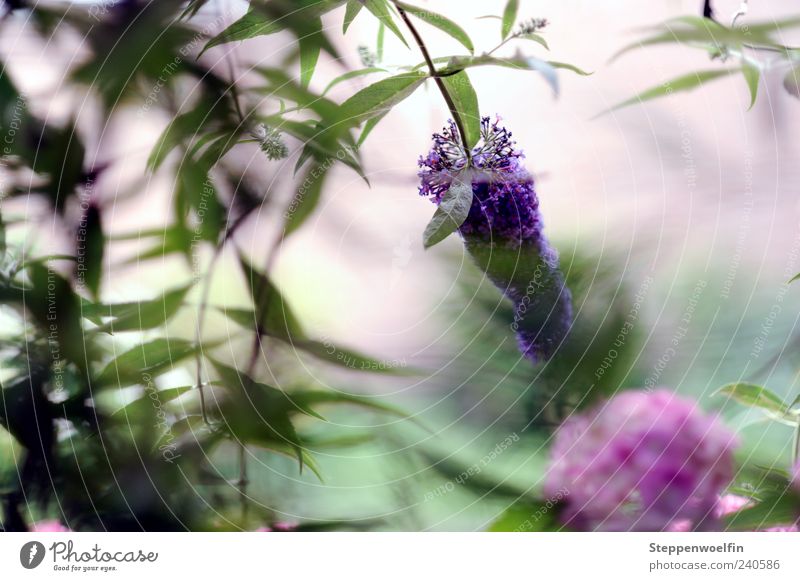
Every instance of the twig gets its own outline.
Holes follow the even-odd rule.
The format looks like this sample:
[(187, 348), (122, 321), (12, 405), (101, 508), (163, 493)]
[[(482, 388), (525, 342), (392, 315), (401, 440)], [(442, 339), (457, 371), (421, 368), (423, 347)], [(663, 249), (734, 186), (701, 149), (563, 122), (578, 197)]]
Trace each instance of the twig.
[(432, 59), (421, 36), (403, 8), (393, 0), (393, 3), (397, 9), (402, 19), (408, 28), (415, 40), (417, 45), (421, 52), (428, 67), (430, 74), (436, 83), (448, 107), (460, 134), (462, 142), (469, 166), (471, 163), (471, 154), (466, 136), (466, 132), (460, 115), (455, 104), (440, 75), (437, 71)]

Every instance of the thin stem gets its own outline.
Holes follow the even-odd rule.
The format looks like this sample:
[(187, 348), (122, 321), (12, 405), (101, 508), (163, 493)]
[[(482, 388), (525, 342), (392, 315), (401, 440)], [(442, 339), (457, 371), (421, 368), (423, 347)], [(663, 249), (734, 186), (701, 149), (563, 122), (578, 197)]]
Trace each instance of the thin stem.
[(432, 59), (421, 36), (403, 8), (395, 2), (393, 2), (399, 13), (415, 40), (417, 45), (421, 52), (428, 67), (430, 73), (437, 85), (449, 109), (455, 123), (458, 129), (467, 158), (468, 165), (471, 165), (471, 154), (467, 139), (464, 125), (455, 103), (436, 69)]
[(240, 441), (238, 458), (239, 464), (239, 479), (237, 484), (239, 492), (241, 496), (241, 507), (243, 524), (246, 519), (248, 510), (247, 493), (247, 489), (249, 482), (247, 475), (247, 463), (246, 456), (247, 452), (246, 445)]

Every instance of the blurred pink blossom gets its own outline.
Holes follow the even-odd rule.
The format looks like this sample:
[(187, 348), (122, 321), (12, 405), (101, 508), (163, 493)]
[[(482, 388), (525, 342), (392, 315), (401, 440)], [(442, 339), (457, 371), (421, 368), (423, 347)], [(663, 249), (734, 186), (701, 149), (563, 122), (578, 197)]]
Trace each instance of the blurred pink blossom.
[(708, 528), (720, 494), (731, 481), (734, 470), (733, 451), (737, 444), (736, 437), (714, 417), (702, 412), (694, 401), (662, 389), (653, 392), (631, 391), (621, 393), (595, 409), (572, 416), (557, 430), (551, 452), (551, 464), (545, 478), (545, 494), (551, 496), (561, 489), (567, 489), (564, 517), (570, 526), (583, 530), (633, 530), (646, 531), (669, 530), (673, 525), (697, 529)]
[(31, 532), (71, 532), (71, 529), (70, 529), (57, 520), (46, 520), (42, 521), (35, 522), (31, 527)]

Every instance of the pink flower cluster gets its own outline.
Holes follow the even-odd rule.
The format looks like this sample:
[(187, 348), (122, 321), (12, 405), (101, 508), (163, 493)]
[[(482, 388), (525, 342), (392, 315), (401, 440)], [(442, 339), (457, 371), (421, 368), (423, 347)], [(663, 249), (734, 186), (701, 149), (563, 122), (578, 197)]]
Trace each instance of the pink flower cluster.
[(717, 419), (702, 412), (693, 401), (678, 396), (666, 390), (652, 392), (632, 391), (621, 393), (596, 409), (572, 416), (557, 430), (551, 452), (551, 463), (545, 479), (545, 494), (551, 496), (561, 489), (567, 491), (564, 513), (566, 524), (579, 530), (646, 531), (670, 530), (671, 525), (682, 522), (691, 523), (691, 529), (710, 528), (720, 494), (732, 479), (734, 470), (733, 451), (737, 444), (736, 438)]

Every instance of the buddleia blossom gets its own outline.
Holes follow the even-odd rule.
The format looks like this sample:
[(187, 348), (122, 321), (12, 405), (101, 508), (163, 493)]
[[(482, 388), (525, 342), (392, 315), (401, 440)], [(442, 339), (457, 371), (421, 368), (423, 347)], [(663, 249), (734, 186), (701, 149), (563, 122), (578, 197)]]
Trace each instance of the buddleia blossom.
[(544, 28), (549, 24), (546, 18), (532, 18), (520, 23), (515, 33), (515, 36), (522, 36), (528, 34), (532, 34)]
[(289, 154), (288, 148), (283, 141), (281, 134), (277, 129), (267, 127), (263, 124), (260, 124), (251, 131), (251, 135), (256, 142), (258, 142), (261, 149), (266, 155), (269, 160), (277, 160), (286, 158)]
[(696, 403), (665, 390), (651, 392), (631, 391), (620, 394), (593, 410), (571, 416), (557, 430), (551, 450), (551, 462), (545, 478), (545, 495), (551, 495), (564, 488), (567, 492), (563, 515), (566, 524), (579, 530), (644, 531), (709, 529), (718, 525), (718, 499), (734, 474), (733, 451), (737, 444), (735, 436), (714, 417), (707, 415), (698, 409)]
[(419, 159), (420, 194), (439, 204), (455, 178), (469, 169), (473, 196), (468, 216), (459, 229), (468, 250), (477, 264), (500, 290), (513, 302), (515, 309), (514, 328), (522, 354), (534, 362), (549, 358), (566, 335), (572, 320), (571, 295), (558, 268), (558, 255), (543, 235), (543, 226), (533, 176), (522, 166), (523, 154), (516, 148), (510, 132), (488, 117), (481, 120), (481, 139), (467, 157), (454, 121), (433, 136), (433, 147), (428, 155)]

